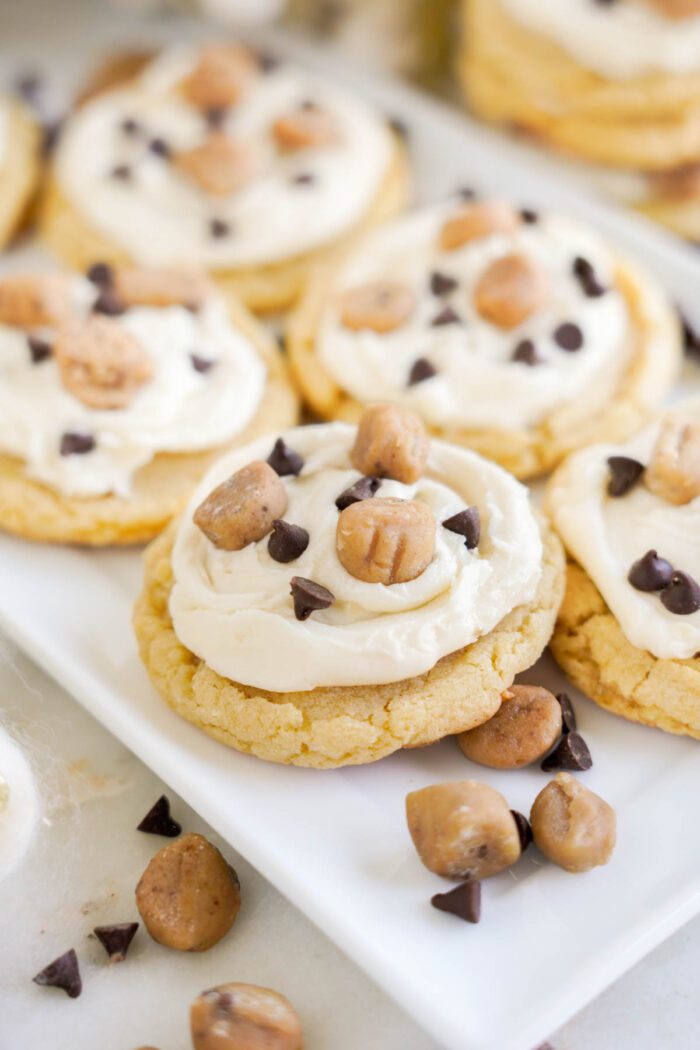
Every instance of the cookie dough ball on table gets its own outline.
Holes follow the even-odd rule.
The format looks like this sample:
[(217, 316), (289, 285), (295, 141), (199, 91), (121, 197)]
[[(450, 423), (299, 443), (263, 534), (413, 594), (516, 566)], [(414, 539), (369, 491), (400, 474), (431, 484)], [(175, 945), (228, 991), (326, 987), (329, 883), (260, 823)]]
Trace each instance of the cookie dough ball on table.
[(302, 1050), (302, 1036), (299, 1018), (287, 998), (274, 990), (249, 984), (232, 982), (203, 992), (192, 1005), (190, 1016), (194, 1050)]
[(530, 821), (535, 844), (552, 861), (569, 872), (580, 873), (608, 863), (612, 855), (616, 840), (616, 819), (614, 810), (602, 799), (567, 773), (561, 771), (537, 796), (531, 810)]

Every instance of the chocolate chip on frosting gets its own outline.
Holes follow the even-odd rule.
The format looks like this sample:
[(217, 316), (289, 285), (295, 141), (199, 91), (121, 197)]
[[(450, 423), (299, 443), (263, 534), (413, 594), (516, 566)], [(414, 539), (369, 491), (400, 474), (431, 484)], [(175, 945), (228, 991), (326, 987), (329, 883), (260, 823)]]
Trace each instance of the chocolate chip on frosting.
[(377, 404), (366, 409), (360, 419), (355, 442), (350, 454), (350, 459), (353, 466), (366, 475), (393, 479), (410, 485), (418, 480), (426, 466), (430, 444), (429, 437), (421, 420), (416, 414), (401, 406), (389, 404)]
[(469, 550), (478, 547), (481, 534), (480, 514), (477, 507), (469, 507), (445, 520), (442, 524), (444, 528), (465, 538), (465, 544)]
[(212, 218), (209, 222), (209, 232), (212, 238), (217, 239), (222, 239), (230, 235), (232, 231), (230, 223), (219, 218)]
[(418, 358), (413, 364), (410, 370), (408, 380), (408, 386), (413, 386), (434, 377), (438, 374), (437, 370), (431, 362), (425, 358)]
[(594, 267), (589, 261), (582, 257), (577, 257), (574, 261), (572, 268), (574, 275), (578, 280), (582, 290), (587, 297), (592, 298), (598, 298), (603, 296), (607, 293), (607, 288), (601, 284), (597, 277)]
[(126, 312), (127, 306), (118, 295), (113, 287), (109, 286), (102, 289), (93, 303), (92, 308), (93, 313), (111, 317), (121, 316)]
[(110, 264), (103, 262), (96, 262), (89, 267), (86, 273), (87, 278), (100, 289), (104, 289), (113, 286), (114, 280), (114, 270)]
[(387, 280), (380, 280), (352, 288), (343, 294), (340, 301), (340, 314), (342, 325), (352, 331), (368, 330), (383, 334), (393, 331), (405, 324), (415, 308), (415, 297), (410, 288), (404, 283)]
[(298, 476), (304, 465), (304, 458), (287, 445), (282, 438), (278, 438), (275, 442), (272, 451), (268, 457), (267, 462), (279, 476)]
[(50, 358), (52, 354), (52, 344), (45, 339), (35, 336), (29, 335), (27, 341), (32, 363), (38, 364)]
[(336, 549), (339, 561), (350, 575), (365, 582), (382, 584), (386, 586), (409, 582), (423, 573), (432, 560), (435, 542), (435, 519), (432, 511), (426, 503), (392, 498), (376, 498), (355, 503), (343, 510), (338, 518), (336, 530)]
[(675, 571), (668, 584), (660, 595), (661, 601), (665, 608), (672, 613), (678, 615), (691, 615), (700, 609), (700, 586), (693, 577), (683, 571)]
[(608, 495), (614, 498), (618, 498), (627, 494), (636, 484), (644, 472), (644, 465), (633, 458), (625, 456), (610, 456), (607, 461), (610, 473), (607, 489)]
[(477, 881), (469, 881), (448, 892), (434, 895), (431, 899), (432, 906), (440, 910), (456, 916), (468, 922), (475, 924), (479, 923), (481, 916), (481, 883)]
[(556, 328), (553, 334), (553, 338), (556, 344), (562, 349), (568, 352), (576, 352), (582, 348), (584, 344), (584, 338), (582, 330), (577, 324), (570, 322), (565, 322)]
[(700, 495), (700, 422), (669, 416), (662, 421), (649, 466), (645, 473), (645, 485), (657, 496), (675, 505), (685, 505)]
[(281, 519), (275, 519), (272, 526), (272, 532), (268, 541), (268, 552), (272, 559), (280, 563), (288, 563), (297, 559), (307, 549), (309, 542), (309, 534), (307, 530), (299, 526), (287, 522)]
[(65, 456), (86, 454), (94, 450), (96, 446), (96, 442), (93, 436), (89, 434), (76, 432), (66, 432), (61, 437), (59, 449), (61, 456)]
[(124, 961), (132, 941), (139, 927), (137, 922), (122, 923), (95, 927), (93, 931), (96, 937), (105, 949), (109, 957), (109, 961), (113, 963)]
[(529, 339), (524, 339), (517, 344), (513, 352), (511, 361), (521, 363), (530, 366), (535, 366), (542, 363), (542, 359), (538, 353), (535, 345), (533, 341)]
[(523, 222), (528, 225), (533, 225), (539, 222), (539, 213), (531, 208), (522, 208), (520, 211), (520, 215)]
[(650, 550), (640, 559), (633, 564), (628, 573), (628, 580), (635, 589), (645, 592), (654, 592), (663, 590), (670, 582), (674, 571), (671, 563), (658, 555), (656, 550)]
[(335, 596), (328, 589), (304, 577), (294, 576), (291, 581), (291, 594), (293, 599), (295, 616), (299, 621), (305, 621), (314, 612), (328, 608), (335, 602)]
[(287, 492), (277, 472), (266, 462), (254, 461), (238, 471), (212, 491), (196, 509), (193, 516), (194, 523), (217, 548), (230, 551), (242, 550), (251, 543), (261, 540), (271, 531), (274, 520), (281, 519), (286, 511), (288, 503)]
[(448, 295), (458, 287), (458, 281), (452, 277), (439, 271), (435, 271), (431, 274), (430, 281), (430, 289), (433, 295), (440, 297)]
[(216, 365), (216, 361), (194, 353), (189, 356), (194, 370), (202, 374), (208, 373)]
[(431, 320), (431, 327), (440, 327), (455, 324), (462, 324), (462, 318), (451, 306), (447, 305)]
[(171, 817), (169, 800), (167, 796), (161, 795), (137, 826), (137, 830), (149, 834), (172, 838), (179, 836), (182, 830), (181, 825)]
[(70, 949), (49, 964), (32, 978), (33, 982), (39, 985), (54, 987), (64, 990), (70, 998), (77, 998), (82, 992), (82, 983), (77, 956), (74, 949)]
[(572, 731), (565, 734), (553, 752), (542, 762), (541, 767), (543, 771), (563, 770), (584, 771), (590, 769), (593, 763), (589, 748), (581, 735), (576, 731)]
[(335, 502), (336, 507), (341, 511), (353, 504), (373, 497), (379, 489), (381, 485), (381, 479), (370, 476), (364, 476), (350, 486), (341, 493)]
[(150, 140), (148, 147), (151, 153), (164, 160), (168, 160), (171, 155), (171, 147), (165, 139), (161, 137), (155, 137)]
[(129, 165), (122, 163), (116, 165), (111, 168), (109, 173), (110, 177), (119, 181), (129, 181), (133, 174), (132, 169)]
[(496, 259), (486, 268), (477, 281), (474, 291), (474, 303), (477, 310), (485, 320), (505, 330), (514, 329), (535, 313), (544, 305), (549, 292), (546, 274), (540, 264), (520, 253), (511, 253)]

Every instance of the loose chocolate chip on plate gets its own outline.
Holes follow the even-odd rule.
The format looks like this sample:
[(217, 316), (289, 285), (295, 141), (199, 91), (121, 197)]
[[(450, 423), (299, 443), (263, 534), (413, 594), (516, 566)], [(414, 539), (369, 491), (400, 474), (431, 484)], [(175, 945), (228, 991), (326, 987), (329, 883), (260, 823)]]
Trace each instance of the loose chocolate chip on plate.
[(181, 834), (182, 828), (180, 824), (171, 817), (169, 799), (163, 794), (154, 804), (137, 826), (137, 830), (145, 833), (159, 835), (164, 837), (175, 838)]
[(539, 215), (535, 210), (524, 208), (520, 210), (520, 215), (523, 222), (530, 225), (536, 224), (539, 220)]
[(195, 353), (191, 353), (190, 358), (193, 368), (198, 372), (204, 374), (208, 373), (216, 364), (215, 360), (203, 357)]
[(532, 831), (529, 822), (525, 816), (517, 811), (511, 810), (512, 815), (515, 821), (520, 839), (521, 847), (521, 853), (524, 853), (532, 842), (533, 838)]
[(700, 585), (688, 574), (677, 570), (672, 576), (669, 583), (661, 593), (661, 601), (665, 608), (677, 615), (691, 615), (700, 609)]
[(52, 345), (48, 341), (35, 336), (29, 335), (27, 341), (32, 363), (38, 364), (50, 358), (52, 353)]
[(88, 280), (99, 288), (103, 289), (111, 287), (114, 282), (114, 273), (113, 269), (109, 264), (102, 262), (97, 262), (90, 266), (86, 274)]
[(120, 124), (120, 130), (128, 137), (133, 138), (139, 135), (142, 131), (142, 125), (135, 118), (124, 118)]
[(480, 523), (480, 515), (477, 507), (470, 507), (458, 513), (443, 521), (443, 527), (454, 533), (464, 536), (466, 545), (468, 549), (473, 549), (477, 547), (479, 543), (481, 530)]
[(431, 327), (439, 327), (454, 324), (462, 323), (462, 319), (458, 313), (449, 305), (443, 308), (433, 319), (431, 322)]
[(564, 734), (576, 731), (577, 727), (577, 721), (574, 708), (569, 696), (565, 693), (558, 693), (556, 699), (561, 707), (563, 730)]
[(273, 520), (272, 532), (268, 541), (268, 551), (273, 560), (282, 563), (288, 563), (297, 559), (307, 549), (309, 542), (309, 532), (303, 528), (280, 519)]
[(166, 140), (161, 137), (154, 137), (149, 143), (149, 150), (155, 155), (163, 159), (168, 159), (171, 153), (171, 149)]
[(267, 462), (275, 471), (280, 477), (293, 475), (298, 476), (302, 469), (304, 464), (304, 460), (302, 456), (287, 446), (282, 438), (278, 438), (275, 442), (272, 451), (268, 457)]
[(640, 479), (645, 469), (643, 464), (633, 458), (624, 456), (610, 456), (607, 461), (610, 472), (610, 478), (608, 483), (607, 492), (611, 497), (618, 498), (627, 494), (636, 484)]
[(418, 358), (413, 364), (409, 373), (408, 384), (410, 386), (416, 385), (437, 375), (437, 370), (427, 358)]
[(570, 322), (566, 322), (559, 326), (555, 331), (553, 335), (554, 340), (560, 348), (568, 352), (576, 352), (582, 348), (584, 341), (583, 333), (579, 326)]
[(335, 600), (335, 596), (326, 588), (306, 578), (296, 576), (291, 579), (291, 593), (293, 598), (295, 615), (298, 620), (305, 621), (310, 616), (312, 612), (328, 608)]
[(606, 294), (607, 288), (601, 284), (596, 275), (595, 270), (591, 263), (584, 258), (579, 256), (575, 259), (572, 267), (574, 275), (578, 280), (582, 290), (587, 297), (592, 298), (598, 298)]
[(131, 179), (132, 175), (132, 170), (130, 166), (126, 164), (118, 164), (111, 168), (110, 173), (109, 173), (112, 178), (120, 181), (127, 181)]
[(80, 454), (86, 454), (92, 451), (95, 447), (95, 440), (93, 436), (88, 434), (75, 432), (67, 432), (62, 435), (60, 443), (60, 456), (66, 456)]
[(379, 489), (381, 485), (381, 479), (371, 476), (365, 476), (343, 491), (335, 501), (335, 505), (340, 512), (355, 503), (360, 502), (373, 497)]
[(458, 281), (454, 278), (438, 271), (434, 271), (431, 275), (430, 280), (430, 289), (433, 295), (440, 297), (447, 295), (456, 289), (458, 285)]
[(33, 977), (33, 982), (39, 985), (59, 988), (65, 991), (70, 998), (77, 998), (82, 992), (82, 983), (77, 956), (73, 948), (62, 954)]
[(654, 592), (663, 590), (670, 584), (674, 572), (673, 567), (668, 561), (658, 556), (657, 550), (650, 550), (640, 559), (633, 564), (628, 574), (628, 581), (635, 589), (645, 592)]
[(572, 731), (563, 736), (556, 748), (541, 764), (542, 770), (546, 772), (557, 770), (585, 771), (591, 768), (593, 763), (589, 749), (582, 736), (576, 731)]
[(229, 222), (216, 218), (212, 218), (209, 223), (209, 231), (211, 236), (215, 239), (221, 239), (231, 234), (231, 228)]
[(481, 883), (477, 881), (468, 881), (448, 892), (434, 895), (431, 899), (431, 903), (435, 908), (454, 915), (468, 922), (475, 924), (479, 923), (481, 915)]
[(132, 941), (139, 927), (139, 923), (132, 922), (130, 923), (122, 923), (95, 927), (93, 932), (108, 954), (110, 962), (120, 962), (125, 959)]
[(513, 352), (512, 357), (512, 361), (522, 363), (530, 366), (534, 366), (541, 363), (542, 359), (537, 352), (534, 342), (528, 339), (524, 339), (518, 343)]

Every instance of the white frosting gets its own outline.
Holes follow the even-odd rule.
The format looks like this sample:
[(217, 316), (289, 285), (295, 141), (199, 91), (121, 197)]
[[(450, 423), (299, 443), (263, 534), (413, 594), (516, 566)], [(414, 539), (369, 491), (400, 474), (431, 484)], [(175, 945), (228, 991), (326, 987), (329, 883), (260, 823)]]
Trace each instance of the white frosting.
[[(340, 388), (362, 403), (380, 400), (398, 401), (416, 410), (429, 425), (445, 427), (495, 427), (518, 430), (537, 423), (561, 406), (585, 396), (592, 411), (611, 396), (632, 352), (633, 337), (625, 299), (614, 287), (614, 263), (608, 250), (595, 234), (561, 218), (542, 216), (537, 224), (520, 226), (513, 234), (496, 234), (470, 243), (455, 252), (439, 249), (439, 228), (454, 210), (454, 204), (423, 209), (373, 233), (344, 266), (320, 325), (317, 343), (318, 358)], [(548, 304), (516, 329), (507, 332), (482, 319), (473, 305), (473, 289), (483, 271), (493, 260), (511, 251), (522, 252), (543, 265), (552, 288)], [(406, 282), (419, 300), (409, 321), (388, 335), (368, 330), (352, 331), (343, 326), (338, 306), (339, 293), (379, 278)], [(600, 298), (586, 298), (571, 269), (576, 256), (586, 257), (609, 292)], [(553, 340), (554, 330), (565, 321), (577, 323), (585, 336), (584, 348), (574, 353), (562, 350)], [(510, 361), (515, 347), (522, 340), (531, 338), (544, 362), (534, 367)], [(430, 293), (429, 280), (433, 270), (458, 279), (459, 287), (443, 300)], [(428, 359), (438, 375), (409, 387), (410, 368), (418, 357)], [(434, 327), (430, 323), (448, 302), (466, 323)]]
[[(597, 445), (576, 453), (556, 476), (548, 497), (548, 504), (555, 526), (570, 552), (592, 579), (632, 645), (659, 658), (687, 659), (700, 652), (700, 611), (690, 615), (677, 615), (667, 610), (656, 593), (645, 593), (634, 588), (627, 579), (631, 565), (650, 550), (655, 550), (675, 567), (700, 581), (700, 496), (684, 506), (672, 505), (649, 491), (641, 481), (625, 496), (614, 498), (607, 495), (609, 473), (608, 456), (623, 455), (648, 465), (658, 432), (657, 422), (623, 445)], [(684, 408), (685, 413), (700, 420), (700, 400)]]
[[(390, 132), (380, 119), (339, 90), (312, 74), (284, 65), (258, 76), (237, 106), (231, 109), (224, 126), (233, 138), (252, 147), (258, 176), (230, 196), (209, 196), (148, 149), (148, 140), (161, 136), (175, 152), (202, 144), (207, 129), (202, 115), (185, 101), (177, 86), (195, 65), (196, 51), (180, 47), (164, 53), (131, 89), (109, 92), (81, 109), (67, 126), (57, 153), (57, 176), (62, 189), (74, 206), (92, 225), (118, 243), (135, 261), (149, 265), (199, 265), (216, 268), (258, 265), (286, 259), (333, 241), (354, 226), (369, 209), (387, 172), (392, 150)], [(328, 111), (339, 127), (339, 143), (321, 148), (280, 155), (269, 132), (276, 119), (310, 98)], [(136, 119), (146, 130), (146, 136), (125, 136), (120, 124), (126, 118)], [(212, 217), (230, 224), (231, 235), (217, 238), (210, 235)], [(110, 170), (121, 164), (128, 164), (133, 176), (125, 182), (109, 176)], [(294, 175), (313, 174), (311, 185), (294, 184)]]
[(670, 19), (643, 0), (619, 0), (609, 5), (598, 3), (593, 0), (497, 0), (509, 15), (527, 28), (553, 40), (585, 68), (611, 80), (629, 80), (656, 73), (689, 74), (700, 72), (700, 15), (682, 19)]
[(39, 812), (38, 794), (30, 767), (22, 752), (9, 735), (0, 728), (0, 880), (18, 865), (30, 845), (35, 829)]
[[(542, 551), (540, 533), (529, 503), (527, 490), (497, 466), (468, 451), (433, 441), (425, 477), (412, 486), (384, 480), (378, 495), (425, 501), (438, 519), (434, 559), (422, 575), (407, 583), (388, 586), (360, 581), (345, 571), (336, 554), (337, 496), (360, 476), (348, 463), (356, 428), (337, 423), (289, 430), (283, 439), (306, 459), (300, 478), (283, 478), (290, 501), (284, 520), (305, 527), (311, 536), (307, 550), (293, 563), (281, 564), (269, 557), (266, 538), (235, 553), (217, 549), (192, 522), (192, 511), (214, 487), (250, 461), (268, 456), (272, 442), (269, 438), (224, 457), (204, 479), (180, 525), (173, 553), (174, 586), (169, 605), (178, 639), (221, 675), (247, 685), (275, 691), (309, 690), (319, 686), (376, 684), (401, 680), (428, 671), (442, 657), (465, 646), (491, 631), (513, 608), (532, 599), (541, 573)], [(302, 622), (296, 620), (289, 586), (292, 576), (303, 576), (331, 590), (335, 604)], [(471, 504), (480, 508), (483, 535), (478, 550), (468, 551), (463, 538), (441, 527), (440, 523)]]
[[(37, 364), (32, 363), (25, 331), (0, 324), (0, 451), (24, 459), (28, 475), (70, 496), (98, 496), (112, 492), (128, 496), (134, 474), (161, 452), (196, 452), (221, 445), (243, 430), (256, 413), (265, 385), (265, 368), (255, 348), (231, 324), (224, 301), (213, 295), (196, 315), (181, 305), (164, 308), (137, 307), (113, 320), (133, 334), (151, 359), (154, 373), (124, 409), (107, 411), (88, 408), (61, 385), (57, 364), (52, 358)], [(97, 446), (88, 454), (60, 455), (61, 436), (67, 432), (87, 433), (94, 437)], [(89, 282), (76, 277), (73, 289), (75, 308), (87, 312), (97, 293)], [(191, 363), (191, 353), (217, 363), (206, 373), (197, 372)], [(51, 331), (35, 332), (51, 341)]]

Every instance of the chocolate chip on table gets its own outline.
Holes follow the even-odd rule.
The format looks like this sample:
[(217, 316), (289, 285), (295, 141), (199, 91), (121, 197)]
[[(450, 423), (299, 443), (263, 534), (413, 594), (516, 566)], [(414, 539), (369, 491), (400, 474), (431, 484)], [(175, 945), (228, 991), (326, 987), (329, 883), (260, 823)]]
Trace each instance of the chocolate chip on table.
[(111, 178), (121, 181), (127, 181), (131, 179), (132, 175), (132, 170), (130, 166), (126, 164), (118, 164), (111, 168), (109, 173)]
[(524, 339), (517, 344), (513, 352), (511, 360), (517, 362), (532, 366), (540, 364), (542, 360), (538, 353), (535, 345), (533, 341), (529, 339)]
[(431, 899), (431, 904), (437, 909), (454, 915), (468, 922), (475, 924), (479, 923), (481, 916), (481, 883), (477, 881), (468, 881), (450, 891), (434, 895)]
[(82, 992), (82, 983), (77, 956), (74, 949), (70, 949), (49, 964), (33, 977), (33, 982), (39, 985), (59, 988), (65, 991), (70, 998), (77, 998)]
[(442, 522), (443, 527), (456, 534), (464, 536), (467, 549), (474, 549), (479, 545), (481, 531), (480, 516), (478, 507), (469, 507)]
[(298, 620), (305, 621), (314, 612), (328, 608), (334, 603), (335, 597), (328, 589), (306, 578), (296, 576), (291, 579), (291, 593), (293, 598), (295, 615)]
[(511, 813), (515, 821), (519, 834), (521, 846), (521, 853), (525, 852), (533, 840), (532, 830), (529, 822), (524, 815), (517, 811), (511, 809)]
[(38, 364), (50, 358), (52, 354), (52, 344), (46, 340), (36, 336), (29, 335), (27, 339), (31, 360), (33, 364)]
[(343, 491), (335, 501), (335, 505), (340, 512), (352, 504), (372, 498), (377, 492), (381, 485), (381, 479), (370, 476), (364, 476)]
[(577, 727), (577, 721), (575, 711), (572, 703), (569, 697), (566, 693), (560, 693), (555, 695), (561, 709), (563, 730), (564, 734), (576, 731)]
[(447, 305), (435, 316), (431, 322), (431, 327), (440, 327), (455, 324), (462, 324), (462, 318), (451, 306)]
[(93, 932), (108, 954), (110, 962), (119, 962), (124, 961), (131, 943), (139, 927), (139, 923), (133, 922), (98, 926), (94, 928)]
[(643, 592), (652, 592), (661, 591), (670, 584), (674, 572), (672, 564), (659, 556), (656, 550), (650, 550), (640, 559), (633, 564), (628, 574), (628, 581), (636, 589)]
[(667, 610), (677, 615), (691, 615), (700, 609), (700, 585), (687, 573), (680, 571), (675, 571), (668, 584), (660, 595), (662, 603)]
[(604, 296), (608, 290), (598, 279), (594, 268), (590, 262), (584, 258), (579, 256), (574, 261), (572, 269), (585, 295), (590, 298), (598, 298)]
[(534, 210), (527, 208), (523, 208), (520, 212), (521, 219), (525, 224), (532, 225), (536, 224), (539, 220), (539, 213)]
[(268, 457), (267, 462), (280, 477), (293, 475), (298, 477), (304, 465), (304, 458), (288, 446), (281, 437), (275, 441), (272, 451)]
[(231, 225), (223, 219), (214, 218), (209, 221), (209, 234), (215, 239), (221, 239), (230, 235), (231, 233)]
[(643, 464), (633, 458), (624, 456), (610, 456), (607, 461), (610, 472), (610, 476), (607, 488), (608, 495), (614, 498), (618, 498), (627, 494), (636, 484), (640, 479), (645, 469)]
[(190, 356), (191, 363), (195, 371), (204, 374), (208, 373), (217, 363), (214, 359), (205, 358), (193, 352)]
[(565, 770), (584, 771), (590, 769), (593, 764), (589, 749), (581, 735), (576, 731), (571, 731), (563, 736), (560, 742), (551, 754), (541, 763), (542, 771)]
[(434, 271), (430, 277), (430, 290), (434, 296), (441, 297), (449, 294), (458, 287), (458, 281), (454, 278), (439, 271)]
[(583, 347), (584, 341), (583, 332), (579, 326), (571, 322), (567, 322), (560, 325), (553, 334), (554, 340), (560, 348), (568, 352), (575, 352), (579, 350)]
[(281, 519), (274, 519), (272, 528), (272, 532), (268, 541), (268, 551), (272, 559), (281, 563), (288, 563), (297, 559), (307, 549), (309, 542), (309, 534), (307, 530), (299, 526), (287, 522)]
[(171, 817), (169, 799), (163, 794), (154, 804), (138, 825), (137, 830), (150, 834), (160, 835), (164, 837), (175, 838), (181, 834), (182, 828), (180, 824)]
[(61, 436), (59, 452), (61, 456), (65, 456), (87, 454), (94, 450), (96, 443), (93, 435), (76, 432), (66, 432)]
[(114, 283), (114, 270), (108, 263), (102, 262), (98, 262), (91, 265), (87, 271), (86, 275), (89, 281), (101, 289), (112, 287)]
[(414, 386), (438, 375), (437, 370), (431, 362), (425, 358), (418, 358), (413, 364), (410, 370), (408, 380), (408, 386)]
[(149, 150), (155, 155), (163, 159), (169, 159), (171, 152), (170, 147), (166, 140), (161, 137), (155, 137), (149, 141)]
[(93, 312), (107, 316), (120, 316), (127, 311), (127, 307), (115, 292), (110, 287), (106, 287), (100, 293), (94, 302), (92, 308)]

